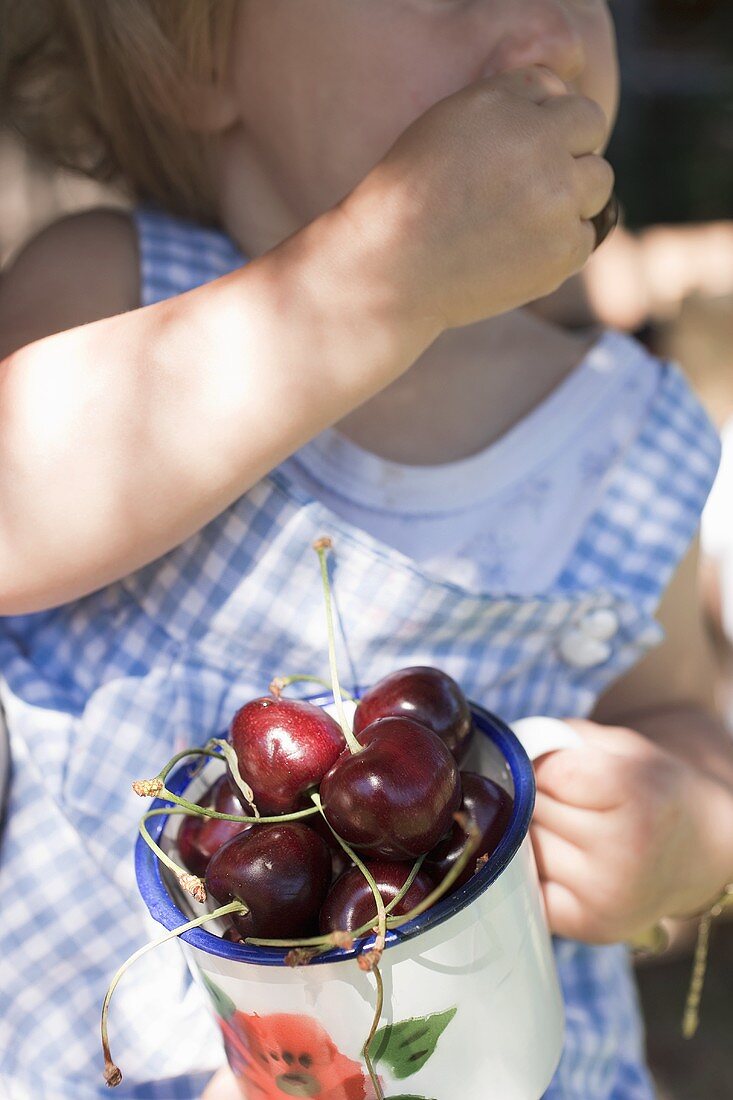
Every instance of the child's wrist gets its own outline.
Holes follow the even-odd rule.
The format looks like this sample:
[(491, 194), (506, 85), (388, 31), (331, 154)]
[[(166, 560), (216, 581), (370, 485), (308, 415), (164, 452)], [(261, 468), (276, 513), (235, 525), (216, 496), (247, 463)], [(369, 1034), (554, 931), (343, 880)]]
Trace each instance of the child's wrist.
[(316, 219), (268, 255), (280, 258), (290, 301), (302, 301), (308, 318), (318, 317), (323, 347), (323, 365), (333, 364), (339, 373), (332, 379), (337, 388), (360, 389), (359, 400), (365, 400), (404, 373), (440, 335), (440, 329), (434, 318), (411, 309), (397, 279), (392, 278), (388, 244), (381, 242), (377, 228), (372, 234), (363, 218), (354, 218), (344, 202)]
[(692, 903), (679, 907), (669, 916), (687, 918), (707, 912), (725, 892), (726, 888), (733, 880), (733, 790), (727, 785), (706, 777), (697, 797), (699, 822), (697, 834), (705, 848), (699, 855), (700, 863), (707, 868), (705, 883)]
[(367, 180), (366, 180), (325, 215), (333, 220), (341, 240), (347, 242), (359, 278), (365, 281), (378, 313), (389, 323), (398, 325), (400, 332), (428, 348), (445, 330), (448, 325), (433, 303), (429, 303), (419, 291), (421, 273), (411, 271), (406, 238), (409, 232), (399, 211), (390, 212), (389, 197), (369, 186)]
[(728, 785), (712, 781), (709, 808), (710, 833), (712, 844), (713, 865), (716, 869), (714, 890), (710, 897), (702, 903), (707, 907), (714, 905), (733, 881), (733, 790)]

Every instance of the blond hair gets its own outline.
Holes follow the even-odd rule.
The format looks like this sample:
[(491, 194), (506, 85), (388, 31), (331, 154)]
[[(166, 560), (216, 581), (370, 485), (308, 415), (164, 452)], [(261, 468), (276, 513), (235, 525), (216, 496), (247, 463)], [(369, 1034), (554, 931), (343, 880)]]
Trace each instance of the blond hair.
[(210, 80), (221, 60), (236, 0), (0, 0), (0, 121), (20, 133), (30, 147), (59, 166), (71, 168), (102, 181), (123, 183), (133, 199), (155, 201), (171, 212), (212, 224), (218, 218), (205, 155), (206, 137), (187, 128), (184, 103), (192, 80)]

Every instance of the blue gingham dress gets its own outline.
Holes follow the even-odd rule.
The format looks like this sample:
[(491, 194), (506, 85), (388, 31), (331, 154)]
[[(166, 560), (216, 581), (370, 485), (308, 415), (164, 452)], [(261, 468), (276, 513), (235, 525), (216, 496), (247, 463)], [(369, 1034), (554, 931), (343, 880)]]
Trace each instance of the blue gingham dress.
[[(221, 732), (238, 706), (264, 692), (275, 674), (305, 672), (328, 676), (321, 580), (311, 543), (326, 533), (335, 540), (334, 591), (340, 622), (342, 682), (360, 687), (406, 665), (431, 664), (447, 670), (473, 698), (511, 721), (530, 714), (586, 716), (600, 692), (661, 639), (653, 615), (662, 592), (695, 532), (718, 462), (718, 438), (676, 367), (664, 364), (656, 394), (636, 439), (607, 475), (598, 504), (552, 588), (529, 598), (463, 588), (427, 573), (411, 560), (340, 519), (292, 485), (282, 469), (274, 471), (186, 543), (120, 582), (56, 610), (0, 620), (1, 697), (11, 736), (13, 775), (0, 863), (0, 1095), (8, 1100), (85, 1100), (110, 1095), (102, 1081), (98, 1014), (105, 989), (116, 967), (155, 932), (135, 889), (132, 854), (142, 803), (130, 790), (131, 779), (152, 776), (175, 751)], [(117, 1097), (195, 1100), (223, 1056), (219, 1037), (175, 943), (148, 954), (127, 973), (113, 998), (110, 1027), (113, 1055), (126, 1074)], [(591, 947), (559, 940), (555, 948), (567, 1009), (567, 1045), (547, 1100), (646, 1100), (654, 1094), (643, 1062), (642, 1035), (627, 954), (623, 947)], [(135, 214), (140, 238), (143, 304), (175, 295), (231, 270), (244, 261), (225, 236), (143, 209)], [(604, 608), (605, 642), (578, 654), (577, 638)]]

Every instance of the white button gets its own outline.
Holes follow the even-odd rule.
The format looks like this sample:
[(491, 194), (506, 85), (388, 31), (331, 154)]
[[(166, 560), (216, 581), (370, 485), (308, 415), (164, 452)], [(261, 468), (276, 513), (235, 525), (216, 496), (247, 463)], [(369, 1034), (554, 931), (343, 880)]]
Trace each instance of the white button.
[(566, 632), (561, 639), (559, 645), (560, 653), (567, 664), (579, 669), (585, 669), (595, 667), (602, 664), (608, 660), (614, 650), (609, 642), (596, 639), (577, 627)]
[(599, 608), (587, 614), (580, 623), (580, 629), (586, 636), (601, 642), (606, 642), (615, 637), (619, 630), (620, 626), (619, 618), (616, 612), (610, 608)]

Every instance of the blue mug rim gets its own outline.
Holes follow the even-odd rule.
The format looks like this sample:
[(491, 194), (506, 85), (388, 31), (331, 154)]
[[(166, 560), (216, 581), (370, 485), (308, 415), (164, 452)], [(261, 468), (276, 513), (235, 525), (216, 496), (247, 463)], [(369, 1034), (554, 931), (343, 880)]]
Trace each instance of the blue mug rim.
[[(501, 841), (485, 865), (478, 870), (464, 886), (400, 928), (387, 930), (386, 949), (409, 940), (453, 917), (473, 902), (499, 877), (516, 855), (528, 832), (535, 801), (535, 781), (532, 765), (522, 745), (508, 725), (495, 715), (472, 701), (470, 705), (477, 732), (490, 738), (506, 759), (514, 784), (514, 802), (509, 824)], [(139, 835), (135, 849), (135, 869), (139, 891), (152, 917), (170, 931), (192, 919), (174, 901), (164, 881), (161, 861)], [(200, 926), (181, 934), (183, 941), (205, 953), (252, 965), (285, 966), (288, 949), (264, 947), (227, 941)], [(355, 958), (372, 945), (375, 937), (371, 934), (355, 941), (351, 949), (335, 948), (314, 958), (309, 966), (345, 961)], [(167, 777), (166, 786), (174, 794), (182, 796), (200, 762), (194, 758), (190, 763), (181, 765)], [(158, 843), (169, 819), (168, 814), (160, 814), (147, 822), (148, 833)], [(318, 705), (329, 705), (334, 697), (329, 693), (308, 697), (308, 701)], [(155, 798), (149, 809), (173, 808), (173, 803)]]

